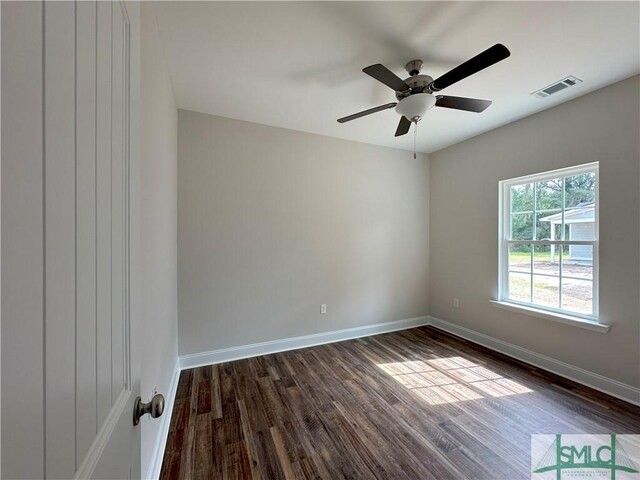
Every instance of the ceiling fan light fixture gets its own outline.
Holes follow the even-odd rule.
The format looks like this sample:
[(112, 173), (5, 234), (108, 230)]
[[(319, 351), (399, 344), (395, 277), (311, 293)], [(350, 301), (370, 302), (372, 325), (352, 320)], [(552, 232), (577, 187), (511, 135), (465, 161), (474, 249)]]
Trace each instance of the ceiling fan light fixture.
[[(394, 107), (396, 111), (401, 117), (394, 137), (407, 135), (413, 122), (417, 128), (417, 122), (434, 106), (438, 107), (477, 113), (483, 112), (491, 105), (491, 101), (471, 98), (442, 95), (433, 96), (433, 92), (438, 92), (510, 56), (509, 50), (503, 44), (496, 44), (434, 80), (429, 75), (419, 74), (424, 63), (418, 59), (408, 62), (405, 67), (411, 77), (403, 80), (382, 64), (375, 64), (364, 68), (363, 72), (395, 91), (395, 95), (399, 103), (394, 102), (376, 107), (337, 119), (338, 123), (343, 123)], [(414, 129), (414, 141), (416, 134)]]
[(431, 93), (417, 93), (404, 98), (399, 102), (395, 109), (398, 114), (405, 117), (411, 121), (416, 122), (422, 118), (430, 108), (434, 107), (436, 103), (436, 99)]

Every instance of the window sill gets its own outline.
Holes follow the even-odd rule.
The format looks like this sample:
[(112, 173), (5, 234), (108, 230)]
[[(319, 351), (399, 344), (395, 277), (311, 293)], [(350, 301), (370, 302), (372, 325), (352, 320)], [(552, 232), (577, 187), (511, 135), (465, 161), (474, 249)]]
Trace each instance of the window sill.
[(568, 325), (570, 325), (598, 332), (603, 334), (609, 332), (610, 326), (583, 319), (578, 317), (545, 311), (540, 309), (519, 305), (504, 301), (490, 300), (490, 303), (495, 307), (512, 311), (522, 314), (533, 316), (549, 320)]

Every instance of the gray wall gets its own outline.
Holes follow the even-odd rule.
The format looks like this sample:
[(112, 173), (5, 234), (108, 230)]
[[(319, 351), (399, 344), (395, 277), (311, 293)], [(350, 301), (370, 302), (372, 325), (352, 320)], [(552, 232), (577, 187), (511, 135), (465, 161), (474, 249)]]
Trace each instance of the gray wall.
[[(141, 2), (141, 106), (140, 129), (141, 151), (140, 178), (141, 182), (140, 199), (140, 227), (141, 243), (140, 260), (142, 321), (144, 325), (141, 377), (141, 397), (147, 401), (154, 386), (166, 396), (169, 392), (171, 378), (177, 359), (177, 111), (174, 101), (171, 82), (161, 46), (153, 4), (149, 2)], [(147, 478), (159, 433), (161, 422), (145, 416), (141, 421), (141, 466), (143, 478)]]
[[(431, 155), (430, 222), (430, 307), (431, 315), (634, 386), (640, 386), (640, 317), (638, 296), (640, 291), (639, 224), (640, 157), (638, 136), (640, 131), (640, 78), (636, 76), (612, 86), (458, 144)], [(614, 326), (607, 335), (494, 308), (488, 302), (497, 296), (497, 251), (498, 181), (594, 161), (600, 161), (600, 313), (602, 320)], [(452, 297), (460, 298), (460, 309), (452, 308)]]
[[(428, 315), (428, 158), (421, 154), (416, 161), (409, 152), (179, 110), (178, 219), (178, 281), (179, 351), (181, 355), (277, 339)], [(328, 305), (328, 314), (319, 315), (321, 303)]]

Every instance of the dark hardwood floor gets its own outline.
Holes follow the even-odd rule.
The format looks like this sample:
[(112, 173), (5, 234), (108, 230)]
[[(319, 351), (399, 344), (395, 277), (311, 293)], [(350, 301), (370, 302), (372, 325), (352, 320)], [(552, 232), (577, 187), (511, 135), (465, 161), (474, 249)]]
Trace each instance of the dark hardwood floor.
[(181, 372), (161, 475), (161, 479), (304, 479), (319, 478), (333, 480), (345, 478), (380, 479), (530, 479), (530, 435), (536, 433), (640, 433), (640, 412), (639, 408), (431, 328), (420, 328), (193, 369)]

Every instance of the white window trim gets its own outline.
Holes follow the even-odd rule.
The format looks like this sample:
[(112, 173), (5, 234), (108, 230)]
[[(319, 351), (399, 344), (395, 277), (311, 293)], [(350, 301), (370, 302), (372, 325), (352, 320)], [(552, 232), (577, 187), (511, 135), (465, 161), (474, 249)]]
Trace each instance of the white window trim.
[[(586, 164), (499, 181), (498, 238), (498, 299), (491, 302), (500, 308), (513, 307), (511, 309), (543, 318), (558, 319), (563, 323), (573, 324), (577, 322), (581, 326), (587, 322), (593, 325), (608, 328), (602, 321), (599, 314), (599, 167), (598, 162)], [(508, 240), (505, 235), (509, 232), (510, 222), (510, 216), (505, 213), (505, 205), (510, 205), (510, 188), (518, 184), (539, 182), (556, 178), (576, 175), (593, 171), (596, 176), (595, 207), (594, 216), (595, 239), (591, 241), (574, 241), (524, 240), (520, 241)], [(508, 290), (509, 244), (546, 245), (554, 244), (559, 245), (579, 244), (593, 246), (593, 315), (586, 315), (557, 308), (545, 306), (533, 303), (521, 302), (508, 298)]]
[(568, 325), (574, 326), (602, 333), (607, 333), (611, 326), (603, 324), (565, 314), (561, 314), (543, 310), (527, 305), (522, 305), (508, 301), (502, 301), (490, 300), (490, 303), (495, 307), (526, 315), (545, 319)]
[(562, 313), (554, 313), (543, 310), (527, 305), (520, 305), (516, 303), (508, 302), (504, 302), (496, 300), (489, 301), (495, 308), (500, 308), (532, 317), (542, 318), (567, 325), (583, 328), (601, 333), (607, 333), (611, 326), (576, 317)]

